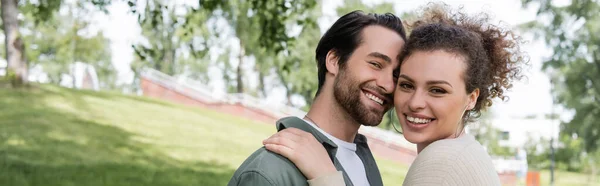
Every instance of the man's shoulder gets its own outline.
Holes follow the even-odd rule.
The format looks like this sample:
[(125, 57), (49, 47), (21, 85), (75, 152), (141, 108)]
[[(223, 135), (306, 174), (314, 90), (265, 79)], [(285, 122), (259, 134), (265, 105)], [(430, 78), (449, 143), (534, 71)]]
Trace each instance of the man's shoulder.
[[(262, 147), (249, 156), (236, 171), (230, 181), (230, 185), (256, 185), (243, 179), (248, 179), (254, 177), (258, 177), (263, 181), (267, 182), (274, 185), (307, 185), (306, 179), (303, 175), (291, 161), (284, 157), (275, 153), (269, 151)], [(237, 184), (232, 184), (233, 181)]]
[(284, 169), (290, 169), (297, 170), (296, 166), (288, 159), (278, 154), (272, 152), (263, 147), (261, 147), (248, 157), (240, 167), (238, 170), (243, 168), (244, 169), (263, 169), (276, 168), (278, 167)]

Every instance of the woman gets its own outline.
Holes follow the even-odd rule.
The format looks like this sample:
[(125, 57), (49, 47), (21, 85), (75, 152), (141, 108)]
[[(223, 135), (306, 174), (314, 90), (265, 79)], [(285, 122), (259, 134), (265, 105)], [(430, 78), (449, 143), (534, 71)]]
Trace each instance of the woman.
[[(413, 30), (399, 58), (401, 62), (399, 78), (394, 96), (395, 109), (400, 122), (404, 137), (410, 142), (416, 144), (418, 155), (410, 168), (404, 181), (404, 185), (500, 185), (500, 181), (489, 156), (473, 136), (465, 133), (464, 129), (467, 123), (478, 117), (483, 109), (490, 107), (494, 98), (507, 99), (503, 92), (511, 87), (512, 80), (520, 78), (520, 66), (525, 62), (519, 47), (520, 39), (511, 32), (488, 23), (489, 19), (485, 14), (470, 17), (462, 12), (451, 13), (445, 5), (431, 4), (424, 12), (421, 19), (409, 25)], [(282, 155), (294, 162), (305, 175), (312, 175), (308, 177), (310, 185), (344, 185), (339, 172), (323, 172), (323, 170), (331, 170), (332, 164), (316, 163), (315, 158), (328, 158), (325, 152), (310, 135), (303, 135), (301, 130), (287, 129), (274, 135), (263, 142), (267, 149)], [(281, 143), (280, 137), (290, 138), (287, 143)]]

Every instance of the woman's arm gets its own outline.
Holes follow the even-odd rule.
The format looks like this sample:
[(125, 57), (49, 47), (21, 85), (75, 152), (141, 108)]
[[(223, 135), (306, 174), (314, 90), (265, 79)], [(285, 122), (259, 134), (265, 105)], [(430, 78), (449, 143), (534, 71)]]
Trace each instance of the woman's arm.
[(341, 171), (337, 171), (327, 175), (323, 175), (319, 177), (308, 181), (309, 186), (345, 186), (345, 183), (343, 178), (343, 174)]
[(344, 185), (344, 180), (341, 172), (337, 171), (322, 144), (318, 142), (312, 134), (295, 128), (289, 128), (282, 130), (263, 141), (263, 143), (267, 150), (277, 153), (287, 158), (295, 164), (298, 168), (307, 178), (311, 186), (332, 185)]

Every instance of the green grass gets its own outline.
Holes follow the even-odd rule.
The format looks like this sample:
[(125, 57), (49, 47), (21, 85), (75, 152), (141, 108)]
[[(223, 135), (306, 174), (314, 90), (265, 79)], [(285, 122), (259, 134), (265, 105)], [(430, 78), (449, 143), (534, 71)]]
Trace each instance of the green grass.
[(403, 185), (402, 184), (402, 183), (405, 178), (406, 174), (408, 171), (408, 165), (401, 164), (391, 161), (385, 159), (377, 158), (376, 159), (383, 181), (384, 185), (389, 186)]
[[(589, 174), (588, 175), (584, 174), (571, 172), (561, 171), (556, 171), (555, 174), (555, 185), (560, 186), (599, 186), (600, 184), (600, 180), (598, 180), (598, 176), (593, 180), (589, 179), (591, 178)], [(541, 185), (550, 185), (550, 172), (547, 170), (545, 170), (540, 172), (540, 177)]]
[[(209, 185), (225, 185), (235, 170), (248, 155), (261, 146), (261, 140), (275, 132), (274, 125), (256, 122), (241, 118), (200, 108), (183, 106), (146, 98), (112, 93), (71, 90), (47, 85), (37, 85), (26, 90), (20, 89), (0, 89), (0, 185), (17, 186), (65, 186), (76, 185), (97, 186), (101, 185), (118, 186)], [(386, 185), (401, 185), (408, 167), (385, 160), (377, 160)]]

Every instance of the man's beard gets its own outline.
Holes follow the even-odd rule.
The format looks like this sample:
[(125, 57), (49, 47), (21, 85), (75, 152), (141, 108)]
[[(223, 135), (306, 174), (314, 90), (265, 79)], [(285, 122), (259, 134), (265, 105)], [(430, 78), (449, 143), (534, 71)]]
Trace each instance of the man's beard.
[[(362, 92), (360, 83), (346, 73), (344, 69), (340, 69), (339, 73), (334, 82), (334, 96), (336, 100), (340, 105), (354, 120), (363, 125), (370, 126), (376, 126), (380, 124), (383, 116), (386, 113), (384, 112), (379, 113), (379, 111), (371, 110), (361, 101), (361, 96)], [(384, 107), (386, 107), (385, 112), (391, 108), (390, 103), (385, 103)], [(376, 91), (377, 89), (372, 90)]]

